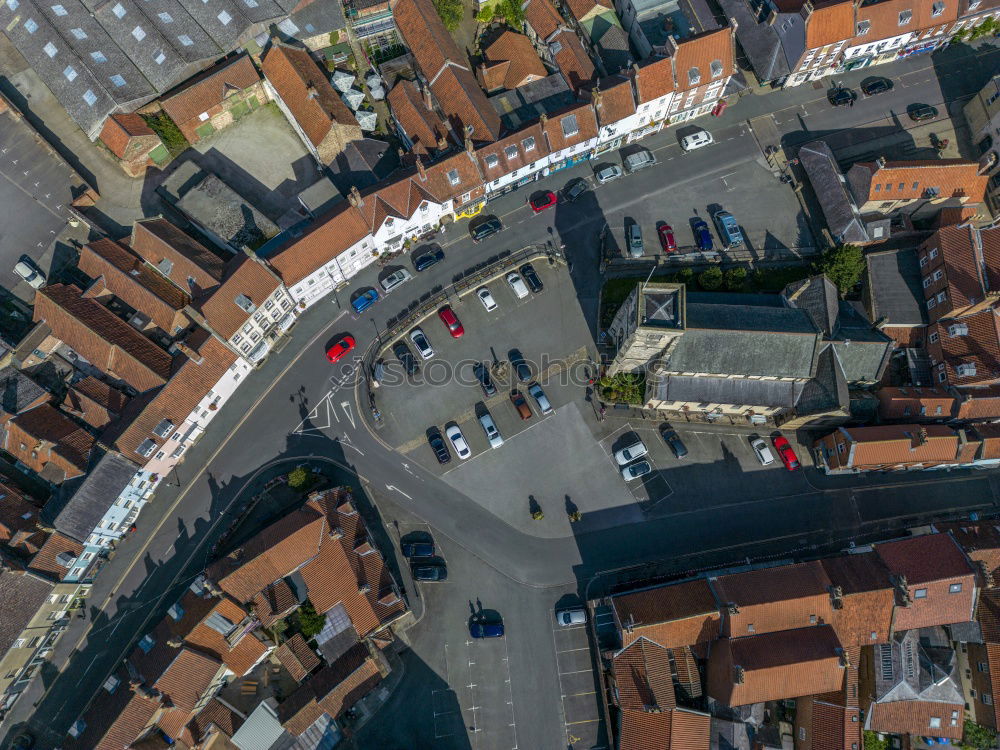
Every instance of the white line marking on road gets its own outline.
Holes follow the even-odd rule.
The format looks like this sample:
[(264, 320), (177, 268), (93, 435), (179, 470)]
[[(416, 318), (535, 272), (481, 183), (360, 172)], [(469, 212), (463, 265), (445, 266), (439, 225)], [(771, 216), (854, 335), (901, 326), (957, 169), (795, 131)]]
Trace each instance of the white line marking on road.
[(385, 486), (387, 490), (397, 492), (402, 495), (408, 499), (412, 500), (413, 498), (409, 495), (393, 485), (387, 484)]
[(579, 651), (585, 651), (589, 650), (589, 646), (584, 647), (566, 650), (562, 651), (556, 651), (557, 654), (569, 653)]
[(584, 670), (579, 670), (567, 672), (559, 672), (559, 676), (564, 676), (581, 673), (593, 673), (593, 669), (582, 669)]
[(354, 417), (351, 411), (349, 402), (346, 401), (341, 402), (341, 406), (344, 410), (347, 417), (351, 424), (352, 429), (356, 429), (356, 425)]

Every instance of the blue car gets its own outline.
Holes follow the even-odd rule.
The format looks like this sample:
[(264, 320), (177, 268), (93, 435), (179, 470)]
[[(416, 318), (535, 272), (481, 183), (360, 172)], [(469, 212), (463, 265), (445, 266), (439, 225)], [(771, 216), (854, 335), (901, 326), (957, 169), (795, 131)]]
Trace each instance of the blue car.
[(500, 623), (483, 623), (474, 621), (469, 623), (469, 629), (470, 635), (474, 638), (483, 638), (504, 637), (504, 626)]
[(697, 247), (702, 251), (713, 251), (713, 240), (708, 226), (706, 222), (702, 220), (697, 220), (693, 226)]
[(352, 307), (356, 313), (360, 314), (377, 302), (379, 298), (378, 292), (373, 288), (364, 292), (351, 302)]

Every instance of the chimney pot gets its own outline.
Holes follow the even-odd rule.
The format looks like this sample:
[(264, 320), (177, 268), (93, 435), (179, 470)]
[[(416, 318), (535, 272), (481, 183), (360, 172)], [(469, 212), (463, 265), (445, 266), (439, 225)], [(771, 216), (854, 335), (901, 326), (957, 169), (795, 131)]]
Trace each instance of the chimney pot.
[(306, 98), (309, 100), (315, 100), (318, 96), (318, 92), (316, 88), (311, 84), (309, 84), (306, 91)]

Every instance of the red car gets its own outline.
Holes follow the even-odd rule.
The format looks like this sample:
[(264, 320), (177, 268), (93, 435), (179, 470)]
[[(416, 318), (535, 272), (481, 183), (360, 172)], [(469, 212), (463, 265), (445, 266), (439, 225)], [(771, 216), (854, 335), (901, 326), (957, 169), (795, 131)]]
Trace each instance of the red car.
[(554, 192), (549, 191), (545, 191), (534, 194), (529, 200), (529, 204), (535, 214), (541, 212), (557, 204), (557, 198)]
[(663, 248), (664, 252), (669, 253), (676, 251), (677, 248), (672, 228), (670, 225), (662, 224), (657, 229), (659, 239)]
[(789, 471), (793, 471), (800, 468), (800, 464), (798, 459), (788, 440), (782, 436), (773, 438), (773, 444), (782, 462)]
[(327, 358), (330, 363), (335, 363), (342, 359), (347, 354), (354, 349), (356, 342), (353, 336), (345, 335), (328, 349), (327, 354)]
[(464, 328), (450, 306), (444, 306), (437, 312), (440, 318), (447, 328), (450, 334), (454, 338), (460, 338), (464, 333)]

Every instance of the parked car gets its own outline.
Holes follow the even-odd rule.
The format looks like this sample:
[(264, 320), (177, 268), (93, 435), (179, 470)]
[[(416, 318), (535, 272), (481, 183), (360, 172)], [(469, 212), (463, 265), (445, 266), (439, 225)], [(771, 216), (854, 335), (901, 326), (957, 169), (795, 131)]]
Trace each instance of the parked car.
[(14, 273), (33, 288), (38, 289), (45, 285), (46, 279), (45, 274), (26, 258), (24, 258), (16, 263), (13, 268)]
[(435, 554), (435, 545), (431, 542), (418, 542), (414, 543), (407, 543), (401, 544), (401, 551), (405, 558), (420, 558), (433, 557)]
[(479, 421), (484, 430), (491, 448), (498, 448), (504, 444), (504, 440), (495, 423), (492, 417), (488, 412), (479, 417)]
[(827, 97), (830, 103), (834, 106), (850, 106), (857, 98), (857, 94), (852, 89), (845, 87), (837, 87), (828, 91)]
[(909, 116), (912, 120), (917, 122), (929, 120), (938, 116), (938, 109), (931, 105), (918, 103), (909, 106), (907, 111)]
[(623, 175), (623, 171), (618, 165), (612, 164), (608, 164), (606, 165), (602, 165), (595, 173), (595, 177), (599, 184), (605, 184), (619, 178)]
[(665, 253), (670, 253), (675, 252), (677, 248), (672, 228), (669, 224), (660, 224), (657, 228), (657, 232), (662, 248)]
[(562, 197), (564, 201), (571, 203), (579, 199), (584, 193), (588, 191), (589, 187), (588, 183), (583, 178), (575, 178), (568, 183), (562, 190)]
[(628, 464), (633, 461), (647, 455), (648, 450), (642, 440), (636, 437), (634, 441), (623, 447), (614, 454), (616, 462), (621, 466)]
[(477, 243), (490, 236), (503, 230), (503, 225), (500, 219), (494, 216), (487, 216), (475, 224), (470, 224), (470, 233), (474, 242)]
[(490, 375), (488, 367), (483, 362), (478, 362), (473, 365), (474, 373), (480, 384), (486, 397), (488, 398), (496, 394), (497, 390)]
[(531, 380), (531, 370), (519, 349), (513, 348), (508, 353), (508, 357), (516, 376), (520, 382), (525, 383)]
[(540, 412), (544, 415), (552, 413), (553, 409), (546, 395), (538, 383), (532, 383), (528, 388), (528, 393), (533, 397), (537, 404)]
[(339, 361), (351, 351), (355, 348), (356, 342), (353, 336), (349, 335), (345, 335), (336, 342), (327, 350), (326, 354), (327, 358), (330, 363), (335, 363)]
[(675, 431), (666, 427), (661, 429), (661, 436), (664, 441), (678, 459), (683, 458), (688, 455), (688, 450), (680, 438)]
[(645, 168), (655, 165), (657, 162), (655, 155), (646, 149), (643, 149), (627, 156), (624, 160), (624, 167), (626, 172), (630, 174)]
[(418, 326), (410, 333), (410, 337), (422, 359), (428, 360), (434, 357), (435, 353), (422, 329)]
[(491, 623), (474, 620), (469, 623), (469, 632), (471, 637), (476, 638), (483, 638), (504, 637), (504, 627), (502, 623)]
[(518, 299), (522, 299), (528, 296), (529, 292), (523, 280), (517, 272), (509, 272), (506, 277), (507, 282)]
[(498, 306), (490, 290), (485, 286), (476, 290), (476, 295), (488, 313), (498, 308)]
[(630, 223), (627, 229), (627, 240), (628, 250), (631, 257), (636, 258), (642, 257), (644, 250), (641, 228), (638, 223)]
[(370, 288), (362, 293), (353, 300), (351, 304), (354, 311), (359, 314), (363, 312), (379, 300), (379, 294), (374, 288)]
[(783, 436), (780, 435), (773, 438), (772, 442), (777, 453), (781, 461), (789, 471), (794, 471), (800, 468), (800, 463), (795, 453), (788, 440)]
[(737, 247), (743, 244), (743, 237), (738, 224), (732, 214), (727, 211), (718, 211), (713, 216), (719, 235), (725, 247), (730, 248)]
[(454, 312), (450, 306), (446, 305), (438, 310), (439, 317), (446, 327), (453, 338), (460, 338), (464, 333), (464, 328)]
[(447, 569), (445, 565), (440, 563), (424, 563), (411, 567), (413, 579), (416, 581), (427, 582), (438, 582), (447, 580)]
[(381, 280), (380, 284), (385, 292), (387, 294), (394, 290), (412, 278), (411, 274), (405, 269), (399, 269)]
[(458, 425), (452, 424), (446, 428), (445, 433), (454, 448), (459, 459), (463, 460), (468, 459), (471, 455), (471, 451), (465, 438), (461, 430)]
[(541, 292), (544, 288), (543, 284), (532, 265), (528, 263), (520, 267), (519, 271), (524, 280), (532, 292), (537, 293)]
[(708, 252), (713, 250), (713, 240), (707, 223), (703, 220), (699, 219), (694, 222), (693, 227), (696, 244), (700, 251)]
[(860, 88), (866, 96), (873, 96), (890, 91), (893, 87), (893, 82), (887, 78), (883, 77), (873, 77), (862, 82)]
[(451, 459), (451, 454), (440, 432), (435, 429), (433, 432), (428, 435), (428, 441), (432, 449), (439, 464), (447, 464)]
[(551, 191), (543, 191), (533, 194), (528, 202), (533, 212), (537, 214), (557, 204), (557, 196)]
[(531, 419), (532, 413), (524, 396), (517, 390), (513, 390), (509, 397), (515, 409), (522, 420)]
[(714, 143), (714, 139), (711, 133), (703, 129), (682, 138), (680, 144), (683, 151), (687, 152), (701, 148)]
[(774, 463), (774, 458), (769, 448), (763, 439), (758, 437), (750, 439), (750, 444), (758, 460), (764, 467)]
[(413, 261), (414, 267), (417, 272), (421, 272), (429, 268), (444, 259), (445, 255), (443, 249), (437, 245), (433, 245), (425, 251), (420, 252), (416, 254)]
[(586, 610), (582, 608), (574, 608), (560, 611), (556, 613), (556, 622), (562, 627), (585, 624), (587, 619)]
[(410, 376), (416, 375), (419, 371), (419, 365), (406, 344), (402, 341), (397, 341), (392, 348), (394, 354), (403, 366), (406, 373)]
[(651, 473), (652, 467), (648, 461), (642, 460), (625, 467), (621, 471), (623, 478), (627, 481), (632, 481)]

